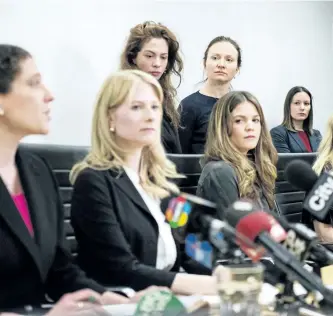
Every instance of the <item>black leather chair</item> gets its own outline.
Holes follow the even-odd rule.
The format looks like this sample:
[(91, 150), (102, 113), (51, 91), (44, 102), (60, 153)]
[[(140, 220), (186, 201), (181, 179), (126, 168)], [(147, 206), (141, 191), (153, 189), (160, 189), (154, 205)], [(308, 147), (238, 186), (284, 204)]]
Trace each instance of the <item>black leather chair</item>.
[[(20, 145), (21, 149), (30, 151), (46, 159), (50, 165), (56, 177), (65, 212), (65, 226), (66, 238), (71, 251), (74, 257), (77, 251), (77, 246), (73, 231), (69, 221), (72, 187), (69, 181), (69, 173), (74, 164), (82, 159), (88, 153), (89, 147), (81, 146), (52, 145), (44, 144), (30, 144), (26, 143)], [(305, 194), (288, 183), (284, 177), (284, 169), (289, 162), (294, 159), (302, 159), (312, 164), (315, 158), (315, 154), (279, 154), (278, 169), (278, 176), (276, 186), (276, 196), (278, 204), (282, 214), (285, 215), (290, 222), (300, 222), (302, 211), (302, 203)], [(202, 155), (183, 155), (169, 154), (168, 157), (176, 164), (178, 172), (183, 174), (187, 177), (178, 182), (181, 191), (192, 194), (196, 194), (197, 186), (201, 171), (200, 162)]]
[(200, 160), (204, 155), (196, 154), (183, 155), (181, 154), (167, 154), (168, 158), (176, 164), (178, 172), (186, 176), (186, 178), (180, 180), (177, 183), (181, 191), (191, 194), (196, 194), (197, 187), (201, 172)]
[[(302, 154), (291, 154), (279, 154), (278, 165), (277, 164), (278, 174), (276, 185), (276, 200), (278, 204), (281, 215), (285, 216), (289, 222), (301, 222), (302, 214), (302, 204), (306, 193), (294, 187), (285, 180), (284, 173), (286, 166), (291, 160), (298, 159), (305, 161), (312, 165), (316, 157), (316, 153)], [(170, 155), (167, 156), (177, 165), (177, 171), (183, 174), (188, 178), (180, 180), (179, 185), (181, 191), (192, 194), (196, 193), (197, 186), (201, 171), (201, 168), (199, 162), (203, 155)]]
[(278, 172), (278, 176), (276, 182), (276, 200), (278, 204), (281, 214), (287, 218), (289, 222), (301, 222), (302, 217), (303, 205), (303, 201), (305, 196), (305, 192), (293, 187), (290, 183), (285, 180), (284, 173), (286, 167), (290, 161), (297, 159), (305, 161), (312, 165), (316, 157), (316, 153), (298, 153), (292, 154), (288, 153), (284, 154), (280, 153), (279, 156), (277, 168)]
[(19, 146), (23, 149), (33, 153), (45, 159), (51, 167), (56, 177), (59, 187), (60, 195), (64, 206), (65, 216), (65, 228), (66, 240), (71, 253), (75, 256), (77, 252), (77, 243), (75, 238), (73, 229), (70, 223), (70, 209), (72, 193), (72, 186), (69, 181), (69, 174), (74, 164), (83, 159), (88, 152), (89, 147), (79, 146), (72, 146), (40, 144), (30, 144), (26, 143)]

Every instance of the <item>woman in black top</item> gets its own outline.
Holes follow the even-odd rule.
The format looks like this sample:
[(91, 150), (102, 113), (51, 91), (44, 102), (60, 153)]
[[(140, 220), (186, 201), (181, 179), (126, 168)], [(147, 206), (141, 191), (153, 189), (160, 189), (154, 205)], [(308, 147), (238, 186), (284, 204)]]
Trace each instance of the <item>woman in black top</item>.
[(172, 83), (171, 77), (173, 73), (181, 80), (181, 72), (183, 68), (183, 63), (179, 51), (179, 44), (175, 35), (165, 26), (159, 23), (149, 22), (145, 22), (134, 27), (130, 30), (130, 35), (121, 56), (121, 69), (138, 69), (148, 73), (155, 77), (159, 82), (162, 87), (164, 95), (164, 100), (163, 104), (164, 110), (161, 135), (164, 148), (167, 153), (177, 154), (181, 154), (181, 149), (178, 132), (180, 117), (175, 104), (176, 90)]
[(322, 138), (321, 133), (317, 130), (313, 129), (313, 97), (309, 90), (304, 87), (296, 86), (289, 91), (286, 97), (284, 105), (284, 118), (282, 124), (274, 128), (270, 131), (274, 145), (279, 153), (299, 153), (316, 152)]
[(202, 154), (204, 150), (206, 135), (210, 114), (214, 105), (218, 99), (227, 93), (231, 88), (231, 82), (238, 72), (242, 63), (242, 56), (240, 47), (235, 41), (228, 37), (220, 36), (213, 39), (209, 44), (205, 51), (203, 61), (205, 70), (207, 77), (203, 86), (200, 90), (188, 96), (182, 100), (180, 105), (181, 117), (181, 122), (179, 132), (182, 149), (183, 153), (190, 154)]
[(233, 203), (241, 198), (251, 199), (258, 209), (267, 210), (273, 209), (275, 203), (274, 198), (275, 181), (277, 174), (276, 166), (277, 154), (270, 137), (262, 109), (257, 99), (248, 92), (237, 91), (228, 93), (216, 103), (211, 114), (207, 135), (207, 140), (203, 162), (203, 169), (199, 181), (197, 192), (199, 196), (214, 202), (220, 207), (217, 216), (222, 219), (225, 210)]

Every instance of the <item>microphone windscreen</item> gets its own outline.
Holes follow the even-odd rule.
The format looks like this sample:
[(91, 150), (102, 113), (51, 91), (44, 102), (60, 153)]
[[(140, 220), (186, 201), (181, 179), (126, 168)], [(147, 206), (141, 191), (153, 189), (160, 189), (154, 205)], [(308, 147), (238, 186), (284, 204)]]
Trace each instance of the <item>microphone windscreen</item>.
[(310, 164), (302, 160), (292, 160), (286, 167), (284, 174), (286, 180), (291, 184), (297, 188), (303, 190), (307, 192), (311, 190), (318, 179), (317, 175), (313, 170)]
[[(278, 243), (286, 239), (287, 235), (286, 231), (284, 230), (274, 217), (267, 213), (263, 211), (257, 211), (249, 214), (241, 219), (238, 223), (236, 227), (236, 231), (240, 234), (255, 242), (257, 237), (263, 232), (267, 232), (274, 241)], [(243, 245), (240, 240), (240, 248), (248, 247), (248, 245)]]
[(225, 218), (229, 225), (235, 228), (237, 225), (240, 219), (241, 219), (245, 216), (254, 211), (254, 208), (252, 203), (245, 200), (241, 200), (234, 202), (225, 212)]
[(199, 214), (206, 215), (216, 215), (216, 204), (212, 202), (196, 196), (189, 194), (181, 192), (179, 195), (173, 194), (167, 199), (162, 203), (166, 204), (165, 210), (166, 208), (165, 214), (166, 220), (172, 228), (178, 228), (186, 226), (187, 232), (196, 232), (200, 231), (200, 227), (201, 223), (197, 221), (197, 217)]

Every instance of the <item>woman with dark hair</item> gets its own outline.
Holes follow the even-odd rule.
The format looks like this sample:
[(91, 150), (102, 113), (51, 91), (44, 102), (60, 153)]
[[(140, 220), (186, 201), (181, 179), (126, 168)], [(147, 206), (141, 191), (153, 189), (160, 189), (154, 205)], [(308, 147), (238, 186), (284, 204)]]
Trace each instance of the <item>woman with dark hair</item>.
[(162, 87), (164, 95), (164, 100), (163, 104), (164, 112), (163, 116), (161, 137), (164, 148), (167, 153), (181, 153), (178, 131), (180, 116), (176, 108), (175, 101), (177, 93), (176, 88), (173, 86), (171, 78), (172, 74), (177, 75), (181, 83), (181, 72), (183, 68), (183, 62), (179, 50), (179, 44), (175, 35), (170, 29), (160, 23), (150, 22), (147, 21), (132, 28), (124, 49), (121, 55), (121, 60), (120, 69), (137, 69), (149, 73), (157, 79)]
[(24, 136), (49, 133), (50, 105), (53, 100), (53, 96), (43, 83), (42, 78), (30, 53), (20, 47), (0, 44), (0, 234), (1, 245), (0, 256), (0, 312), (14, 310), (26, 314), (25, 306), (29, 305), (38, 307), (44, 302), (46, 294), (55, 301), (59, 300), (47, 315), (60, 315), (93, 313), (91, 301), (104, 304), (128, 302), (128, 298), (109, 292), (102, 286), (90, 279), (76, 266), (72, 264), (70, 256), (65, 246), (63, 217), (64, 213), (55, 178), (48, 164), (41, 158), (18, 148), (20, 141)]
[(274, 128), (270, 131), (274, 145), (279, 153), (300, 153), (315, 152), (317, 151), (322, 138), (320, 131), (313, 129), (313, 97), (309, 90), (304, 87), (298, 86), (294, 86), (287, 94), (284, 105), (284, 116), (282, 124)]
[(260, 209), (269, 211), (275, 207), (274, 191), (277, 172), (276, 168), (277, 154), (272, 142), (261, 106), (257, 99), (247, 91), (234, 91), (226, 94), (214, 106), (208, 128), (204, 157), (202, 162), (203, 168), (198, 184), (197, 195), (201, 197), (212, 201), (219, 205), (217, 217), (224, 219), (223, 211), (240, 198), (250, 199)]
[(233, 39), (224, 36), (220, 36), (213, 39), (208, 45), (204, 53), (203, 62), (204, 67), (207, 77), (202, 88), (198, 91), (188, 96), (182, 100), (180, 105), (181, 117), (181, 121), (179, 131), (181, 145), (183, 153), (190, 154), (203, 154), (209, 118), (213, 107), (217, 100), (231, 90), (231, 82), (239, 71), (242, 64), (242, 55), (240, 47)]

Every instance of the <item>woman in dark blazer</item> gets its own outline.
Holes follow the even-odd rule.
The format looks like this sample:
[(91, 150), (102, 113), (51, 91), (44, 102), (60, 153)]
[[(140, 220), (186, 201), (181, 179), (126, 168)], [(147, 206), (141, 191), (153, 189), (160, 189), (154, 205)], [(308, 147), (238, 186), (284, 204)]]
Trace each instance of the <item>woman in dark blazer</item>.
[[(64, 244), (63, 223), (63, 210), (53, 173), (44, 160), (21, 150), (17, 150), (19, 142), (24, 136), (35, 134), (44, 134), (48, 133), (50, 114), (50, 104), (53, 98), (49, 91), (44, 86), (36, 66), (30, 54), (22, 48), (9, 45), (0, 45), (0, 203), (0, 311), (11, 310), (15, 309), (25, 314), (24, 306), (29, 305), (38, 306), (45, 301), (45, 294), (55, 301), (60, 300), (47, 315), (67, 315), (74, 312), (82, 313), (93, 306), (88, 301), (91, 297), (97, 302), (107, 303), (118, 302), (128, 302), (125, 298), (110, 292), (106, 292), (105, 288), (88, 278), (77, 266), (73, 265)], [(87, 288), (91, 289), (70, 294), (60, 299), (64, 294)]]
[(124, 49), (121, 55), (121, 69), (138, 69), (153, 75), (159, 82), (162, 87), (164, 95), (163, 107), (164, 107), (161, 136), (163, 146), (166, 152), (172, 154), (182, 154), (178, 131), (180, 119), (180, 115), (176, 109), (175, 99), (177, 95), (177, 91), (172, 82), (172, 75), (174, 74), (179, 77), (181, 83), (181, 74), (183, 67), (183, 62), (179, 50), (179, 43), (174, 33), (169, 28), (159, 23), (149, 22), (145, 22), (137, 25), (132, 28)]
[(284, 118), (282, 124), (274, 128), (270, 131), (274, 145), (279, 153), (302, 153), (315, 152), (317, 151), (322, 138), (321, 133), (317, 130), (313, 129), (313, 98), (309, 90), (303, 87), (297, 86), (291, 89), (288, 93), (284, 105)]
[(89, 276), (108, 285), (118, 284), (139, 290), (151, 285), (166, 286), (178, 294), (215, 293), (214, 280), (212, 276), (187, 274), (179, 272), (181, 266), (189, 272), (209, 274), (210, 270), (190, 260), (173, 236), (170, 226), (166, 221), (161, 201), (172, 192), (179, 192), (177, 186), (168, 180), (179, 177), (173, 164), (166, 157), (160, 139), (162, 112), (163, 92), (157, 80), (145, 72), (134, 70), (125, 70), (110, 76), (104, 83), (96, 104), (93, 120), (91, 151), (85, 159), (74, 167), (71, 173), (71, 180), (74, 187), (72, 199), (71, 220), (78, 243), (78, 263)]

